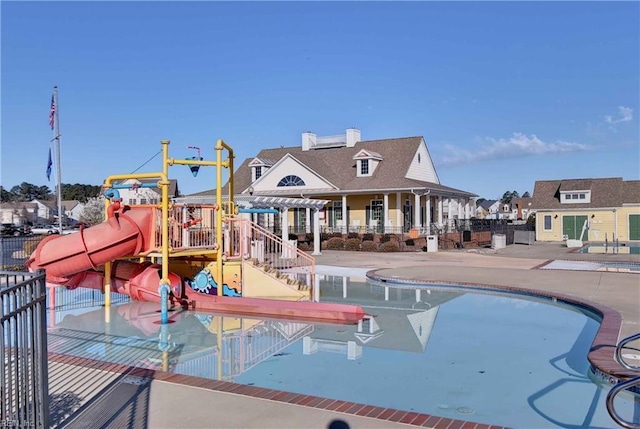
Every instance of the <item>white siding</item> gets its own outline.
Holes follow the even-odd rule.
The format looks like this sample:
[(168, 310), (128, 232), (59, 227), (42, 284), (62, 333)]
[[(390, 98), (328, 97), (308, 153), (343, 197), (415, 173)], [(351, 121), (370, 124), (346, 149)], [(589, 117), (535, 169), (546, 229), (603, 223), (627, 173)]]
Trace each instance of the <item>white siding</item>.
[[(289, 175), (295, 175), (301, 178), (305, 182), (305, 187), (299, 187), (299, 189), (333, 189), (335, 188), (294, 159), (287, 157), (263, 174), (259, 181), (253, 184), (253, 188), (257, 191), (283, 190), (287, 188), (278, 188), (277, 185), (281, 179)], [(296, 189), (294, 186), (289, 189)]]
[(423, 144), (420, 145), (413, 157), (413, 159), (405, 177), (411, 179), (439, 184), (440, 184), (435, 168), (423, 139)]

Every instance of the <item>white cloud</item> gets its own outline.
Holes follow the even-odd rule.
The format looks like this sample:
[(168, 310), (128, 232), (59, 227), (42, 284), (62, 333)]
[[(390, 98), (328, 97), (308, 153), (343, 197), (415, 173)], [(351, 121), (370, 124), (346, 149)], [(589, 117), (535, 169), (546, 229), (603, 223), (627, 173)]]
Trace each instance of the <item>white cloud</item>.
[(628, 107), (620, 106), (618, 108), (618, 117), (616, 118), (610, 115), (606, 115), (604, 118), (606, 123), (611, 124), (615, 124), (624, 122), (628, 122), (633, 120), (633, 109)]
[(484, 160), (511, 158), (526, 156), (532, 156), (549, 154), (585, 151), (594, 149), (588, 145), (560, 140), (553, 142), (544, 142), (535, 135), (527, 136), (522, 133), (514, 133), (510, 138), (502, 139), (487, 138), (486, 143), (472, 149), (461, 148), (453, 145), (447, 145), (443, 148), (449, 153), (441, 158), (441, 164), (446, 165), (469, 163)]

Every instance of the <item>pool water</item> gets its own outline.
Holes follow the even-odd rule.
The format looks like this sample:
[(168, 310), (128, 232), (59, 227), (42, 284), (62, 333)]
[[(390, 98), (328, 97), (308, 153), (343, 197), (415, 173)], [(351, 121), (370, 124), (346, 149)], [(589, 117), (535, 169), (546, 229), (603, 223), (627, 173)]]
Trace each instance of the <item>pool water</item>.
[[(68, 301), (64, 308), (50, 315), (49, 351), (227, 381), (489, 424), (514, 427), (616, 428), (606, 410), (605, 399), (609, 386), (600, 386), (590, 379), (586, 356), (600, 323), (593, 315), (578, 309), (528, 297), (471, 293), (459, 288), (380, 285), (368, 282), (360, 272), (335, 271), (343, 275), (319, 274), (321, 301), (360, 303), (371, 317), (356, 325), (313, 324), (281, 320), (264, 320), (181, 311), (172, 312), (170, 318), (176, 322), (160, 326), (157, 304), (120, 302), (109, 309), (87, 305), (87, 291), (78, 299), (60, 296), (57, 302)], [(629, 395), (619, 395), (615, 408), (626, 420), (640, 421), (640, 403)], [(60, 290), (60, 294), (80, 293), (73, 291)]]
[(589, 243), (582, 247), (579, 251), (580, 253), (584, 253), (611, 254), (640, 254), (640, 243), (630, 242), (618, 243), (618, 246), (615, 246), (610, 243), (595, 242), (593, 243)]

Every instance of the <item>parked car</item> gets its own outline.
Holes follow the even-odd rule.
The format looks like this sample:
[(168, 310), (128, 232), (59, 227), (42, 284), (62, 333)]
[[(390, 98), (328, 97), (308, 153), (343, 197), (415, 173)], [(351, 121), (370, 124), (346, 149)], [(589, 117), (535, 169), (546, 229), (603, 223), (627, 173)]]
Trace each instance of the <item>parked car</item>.
[(90, 225), (86, 223), (82, 222), (78, 222), (70, 226), (64, 227), (62, 233), (65, 235), (77, 232), (81, 230), (82, 228), (86, 228), (90, 227)]
[(32, 227), (31, 228), (31, 233), (38, 235), (45, 235), (58, 234), (59, 230), (57, 226), (51, 225), (43, 225), (39, 224)]
[(0, 226), (0, 235), (7, 236), (16, 236), (27, 235), (31, 233), (30, 229), (27, 225), (22, 226), (16, 225), (9, 223), (2, 223)]

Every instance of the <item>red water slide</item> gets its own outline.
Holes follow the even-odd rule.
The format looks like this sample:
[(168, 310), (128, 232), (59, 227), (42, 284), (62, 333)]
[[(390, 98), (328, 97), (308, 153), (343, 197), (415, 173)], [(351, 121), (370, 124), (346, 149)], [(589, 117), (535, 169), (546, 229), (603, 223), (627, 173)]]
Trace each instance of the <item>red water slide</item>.
[(120, 202), (115, 202), (108, 207), (107, 214), (107, 220), (103, 223), (87, 229), (81, 228), (79, 232), (62, 236), (53, 235), (42, 240), (26, 264), (29, 270), (46, 269), (46, 282), (62, 285), (68, 285), (74, 275), (90, 270), (97, 270), (100, 265), (118, 258), (135, 255), (148, 248), (150, 244), (153, 209), (147, 208), (132, 210), (120, 210)]
[[(72, 288), (81, 287), (102, 289), (104, 284), (103, 264), (112, 261), (111, 291), (129, 295), (133, 300), (161, 302), (159, 288), (162, 265), (116, 260), (124, 257), (133, 256), (150, 248), (153, 231), (153, 208), (143, 208), (132, 210), (120, 210), (119, 201), (109, 205), (106, 222), (68, 235), (50, 236), (41, 241), (27, 263), (29, 271), (46, 269), (46, 282)], [(340, 304), (229, 297), (203, 294), (193, 290), (176, 274), (170, 272), (169, 277), (172, 304), (188, 308), (243, 315), (258, 315), (282, 318), (312, 320), (328, 320), (346, 323), (353, 323), (363, 318), (364, 310), (358, 306)]]

